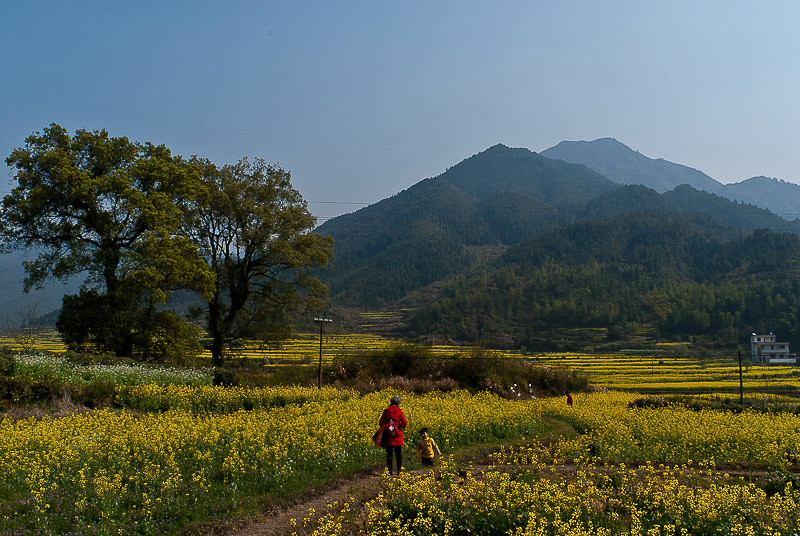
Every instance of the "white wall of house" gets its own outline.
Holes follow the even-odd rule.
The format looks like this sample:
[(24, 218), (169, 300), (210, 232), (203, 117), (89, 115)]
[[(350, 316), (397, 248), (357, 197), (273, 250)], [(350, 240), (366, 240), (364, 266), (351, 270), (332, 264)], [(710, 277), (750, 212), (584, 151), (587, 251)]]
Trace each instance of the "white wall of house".
[(751, 336), (751, 358), (754, 363), (766, 365), (773, 364), (798, 364), (797, 355), (789, 353), (789, 344), (785, 342), (778, 342), (776, 336), (771, 333), (767, 335), (753, 333)]

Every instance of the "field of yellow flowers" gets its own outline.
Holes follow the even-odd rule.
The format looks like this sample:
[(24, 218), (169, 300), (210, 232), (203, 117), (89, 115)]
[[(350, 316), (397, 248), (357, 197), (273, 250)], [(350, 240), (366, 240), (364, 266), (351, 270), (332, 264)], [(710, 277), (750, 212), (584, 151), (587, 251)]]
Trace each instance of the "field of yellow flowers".
[(515, 460), (497, 457), (498, 466), (475, 473), (461, 471), (446, 461), (439, 471), (405, 475), (400, 478), (383, 479), (381, 494), (362, 505), (352, 496), (324, 515), (294, 521), (294, 535), (341, 536), (348, 534), (414, 536), (433, 534), (451, 536), (472, 534), (522, 536), (602, 536), (747, 535), (796, 536), (800, 520), (800, 491), (788, 484), (780, 493), (769, 494), (751, 482), (738, 482), (727, 475), (710, 470), (682, 466), (669, 468), (648, 465), (634, 470), (623, 466), (566, 468), (557, 464), (538, 462), (519, 466)]
[[(724, 355), (713, 357), (690, 356), (688, 346), (663, 344), (648, 354), (539, 353), (535, 354), (506, 351), (492, 351), (498, 357), (510, 359), (522, 358), (555, 368), (566, 369), (588, 376), (593, 385), (618, 390), (648, 393), (705, 394), (736, 398), (739, 392), (739, 369), (737, 355)], [(254, 344), (246, 344), (235, 349), (234, 358), (267, 363), (268, 368), (315, 364), (319, 361), (320, 342), (318, 333), (304, 333), (286, 341), (279, 346), (269, 348)], [(748, 356), (744, 354), (742, 380), (745, 396), (752, 398), (774, 397), (795, 394), (800, 395), (800, 369), (789, 366), (753, 366)], [(398, 341), (371, 334), (331, 334), (325, 333), (322, 346), (323, 362), (327, 364), (337, 357), (361, 353), (378, 352), (396, 345)], [(51, 352), (63, 352), (64, 348), (55, 332), (48, 332), (39, 337), (36, 349)], [(469, 354), (469, 348), (443, 345), (425, 347), (433, 356), (447, 358)], [(14, 348), (14, 342), (0, 338), (0, 344)], [(201, 361), (210, 355), (200, 355)]]
[[(798, 536), (800, 417), (792, 413), (699, 411), (678, 405), (646, 409), (630, 404), (644, 392), (706, 393), (729, 396), (738, 389), (738, 365), (730, 358), (708, 359), (619, 355), (547, 354), (527, 357), (552, 368), (564, 367), (589, 375), (601, 392), (573, 394), (574, 406), (567, 406), (563, 398), (533, 399), (523, 387), (509, 386), (510, 401), (487, 393), (400, 393), (411, 426), (406, 443), (413, 446), (419, 427), (428, 427), (446, 455), (473, 443), (514, 444), (515, 448), (500, 451), (489, 467), (463, 473), (454, 461), (447, 461), (434, 473), (410, 473), (383, 481), (382, 495), (366, 503), (354, 500), (297, 524), (297, 535), (382, 534), (507, 534), (512, 536), (606, 534), (666, 535), (681, 534), (767, 534)], [(212, 386), (209, 371), (121, 367), (76, 368), (54, 354), (20, 359), (22, 374), (52, 376), (71, 382), (104, 378), (117, 384), (116, 399), (122, 410), (103, 410), (64, 416), (0, 420), (0, 535), (56, 534), (175, 534), (190, 524), (227, 519), (253, 510), (266, 497), (278, 497), (322, 483), (342, 474), (380, 466), (384, 456), (369, 440), (392, 391), (367, 394), (332, 388), (253, 388)], [(270, 367), (307, 363), (318, 357), (319, 339), (309, 334), (277, 349), (242, 348), (242, 359), (269, 359)], [(745, 393), (798, 390), (798, 377), (791, 367), (744, 367)], [(372, 335), (325, 338), (325, 361), (343, 353), (383, 349), (393, 342)], [(576, 437), (541, 446), (538, 441), (555, 421), (572, 428)], [(452, 357), (465, 349), (436, 346), (434, 354)], [(748, 478), (725, 473), (736, 464), (746, 468)]]
[(541, 416), (555, 417), (569, 423), (581, 434), (578, 440), (563, 445), (559, 458), (585, 458), (589, 461), (681, 463), (697, 462), (720, 463), (745, 462), (786, 469), (790, 460), (800, 455), (800, 416), (793, 413), (756, 412), (750, 409), (740, 413), (710, 410), (695, 411), (679, 405), (657, 408), (630, 407), (630, 403), (639, 396), (634, 393), (602, 392), (587, 394), (574, 394), (574, 407), (567, 406), (561, 399), (538, 400), (531, 407)]
[[(193, 396), (199, 392), (190, 388), (169, 393), (166, 411), (149, 413), (101, 411), (58, 418), (5, 419), (0, 425), (0, 534), (166, 534), (191, 521), (222, 518), (253, 507), (252, 502), (263, 495), (286, 493), (325, 481), (337, 475), (380, 464), (383, 455), (370, 441), (381, 412), (392, 393), (381, 392), (363, 396), (326, 388), (313, 396), (301, 388), (284, 388), (282, 393), (270, 392), (274, 405), (261, 404), (268, 396), (254, 389), (253, 410), (212, 413), (194, 405)], [(426, 426), (435, 431), (441, 448), (447, 452), (468, 444), (499, 441), (542, 433), (544, 428), (527, 406), (491, 395), (456, 392), (418, 396), (401, 393), (405, 412), (412, 428), (407, 435), (411, 443), (418, 427)], [(214, 387), (216, 400), (243, 397), (242, 393), (230, 388)]]
[[(800, 416), (771, 417), (747, 412), (734, 417), (718, 412), (691, 412), (680, 407), (659, 410), (630, 408), (631, 393), (576, 395), (574, 408), (554, 399), (525, 403), (541, 417), (565, 419), (582, 429), (586, 434), (548, 446), (539, 443), (500, 449), (485, 467), (460, 468), (447, 458), (437, 470), (383, 478), (380, 495), (365, 502), (353, 495), (320, 514), (312, 511), (307, 518), (293, 521), (296, 536), (342, 536), (350, 534), (417, 536), (422, 534), (540, 536), (634, 535), (639, 536), (708, 535), (770, 535), (795, 536), (800, 533), (800, 496), (797, 473), (791, 473), (785, 452), (800, 446)], [(730, 474), (721, 463), (758, 461), (742, 474)]]
[[(542, 354), (530, 357), (542, 364), (566, 368), (589, 376), (593, 385), (602, 385), (610, 389), (632, 391), (640, 393), (713, 394), (724, 396), (736, 396), (739, 391), (739, 368), (737, 355), (710, 357), (690, 357), (666, 353), (647, 355), (636, 355), (557, 353)], [(742, 371), (743, 390), (747, 395), (770, 396), (779, 393), (785, 394), (800, 393), (800, 369), (790, 366), (756, 366), (751, 364), (749, 356), (744, 355)]]

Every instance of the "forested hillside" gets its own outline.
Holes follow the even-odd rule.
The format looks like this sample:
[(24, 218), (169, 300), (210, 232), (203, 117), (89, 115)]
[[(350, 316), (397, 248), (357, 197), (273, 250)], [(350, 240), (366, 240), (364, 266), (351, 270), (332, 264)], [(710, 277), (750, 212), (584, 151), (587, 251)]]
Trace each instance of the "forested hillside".
[(317, 230), (335, 237), (336, 273), (327, 277), (334, 308), (411, 308), (402, 330), (409, 335), (499, 346), (554, 349), (553, 329), (598, 328), (610, 339), (637, 332), (673, 340), (693, 338), (733, 345), (753, 330), (771, 331), (800, 346), (800, 282), (800, 220), (788, 221), (767, 210), (683, 185), (661, 193), (644, 186), (615, 184), (582, 165), (550, 160), (530, 151), (497, 145), (382, 202), (330, 221)]
[(705, 215), (737, 228), (751, 230), (766, 228), (778, 231), (800, 233), (800, 220), (788, 221), (767, 210), (753, 205), (731, 201), (723, 197), (697, 190), (687, 185), (681, 185), (670, 191), (660, 194), (642, 185), (630, 185), (599, 196), (588, 202), (583, 219), (589, 220), (606, 218), (617, 214), (647, 210), (653, 210), (690, 215)]
[(487, 266), (488, 275), (474, 272), (443, 287), (441, 299), (415, 314), (410, 325), (417, 334), (435, 333), (458, 340), (479, 340), (491, 345), (500, 343), (532, 349), (553, 349), (547, 335), (552, 328), (587, 327), (608, 328), (609, 337), (643, 325), (654, 326), (662, 337), (681, 340), (698, 337), (735, 344), (742, 333), (766, 330), (776, 332), (794, 344), (800, 344), (800, 279), (800, 238), (793, 234), (759, 230), (749, 234), (722, 224), (704, 215), (681, 215), (655, 212), (628, 213), (600, 222), (577, 223), (524, 241)]
[(452, 167), (437, 177), (424, 180), (392, 197), (353, 213), (330, 220), (317, 229), (318, 233), (331, 235), (335, 238), (336, 272), (322, 275), (330, 286), (333, 302), (338, 305), (376, 307), (388, 304), (423, 286), (462, 272), (484, 258), (480, 248), (495, 248), (515, 243), (528, 236), (573, 220), (576, 212), (595, 196), (620, 187), (584, 166), (553, 162), (525, 149), (512, 149), (499, 144)]

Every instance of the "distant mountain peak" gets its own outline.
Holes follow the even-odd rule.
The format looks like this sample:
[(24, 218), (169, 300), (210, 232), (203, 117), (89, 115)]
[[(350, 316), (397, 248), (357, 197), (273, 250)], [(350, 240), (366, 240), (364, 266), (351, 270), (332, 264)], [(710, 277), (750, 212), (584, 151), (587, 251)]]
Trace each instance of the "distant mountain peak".
[(603, 137), (592, 140), (565, 140), (559, 143), (557, 146), (564, 144), (566, 145), (573, 144), (587, 145), (604, 146), (620, 146), (626, 149), (630, 149), (629, 147), (615, 138), (611, 137)]
[(720, 193), (723, 188), (722, 184), (699, 171), (684, 165), (672, 163), (662, 158), (652, 159), (629, 147), (613, 138), (602, 138), (589, 142), (575, 142), (565, 141), (540, 153), (546, 157), (585, 165), (611, 180), (621, 184), (641, 184), (663, 193), (683, 184), (689, 184), (695, 188), (712, 193)]
[(506, 154), (510, 153), (529, 154), (537, 154), (532, 151), (526, 148), (518, 148), (510, 147), (502, 143), (498, 143), (477, 154)]

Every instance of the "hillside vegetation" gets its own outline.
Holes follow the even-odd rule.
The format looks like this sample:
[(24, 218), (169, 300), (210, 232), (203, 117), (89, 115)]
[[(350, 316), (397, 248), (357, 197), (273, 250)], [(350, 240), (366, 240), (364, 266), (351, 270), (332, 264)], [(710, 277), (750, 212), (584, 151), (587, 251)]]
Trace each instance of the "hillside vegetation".
[(474, 273), (442, 287), (441, 299), (413, 315), (410, 327), (420, 334), (433, 333), (458, 339), (477, 339), (489, 344), (510, 343), (525, 346), (529, 349), (546, 349), (554, 347), (548, 333), (552, 326), (590, 326), (607, 328), (609, 336), (621, 336), (634, 325), (649, 324), (657, 328), (660, 336), (678, 339), (698, 337), (735, 344), (744, 325), (759, 331), (776, 331), (796, 345), (800, 340), (796, 319), (800, 313), (800, 239), (795, 235), (764, 230), (729, 239), (725, 235), (730, 229), (715, 229), (692, 224), (679, 217), (660, 213), (643, 214), (633, 213), (599, 223), (580, 223), (529, 239), (510, 250), (488, 266), (488, 274)]
[(414, 290), (461, 272), (477, 263), (480, 258), (471, 252), (470, 247), (516, 243), (533, 232), (550, 229), (573, 218), (572, 212), (598, 194), (612, 190), (618, 186), (583, 166), (552, 162), (530, 151), (497, 145), (449, 169), (440, 176), (424, 180), (396, 195), (359, 211), (326, 222), (317, 229), (318, 233), (331, 235), (335, 238), (336, 272), (323, 276), (331, 291), (332, 300), (336, 305), (377, 307), (392, 303)]
[[(781, 339), (800, 345), (797, 277), (799, 220), (788, 221), (765, 209), (735, 201), (682, 184), (662, 193), (642, 185), (620, 185), (579, 164), (549, 159), (530, 151), (498, 145), (467, 159), (434, 178), (427, 179), (387, 200), (322, 225), (317, 231), (335, 237), (337, 272), (326, 276), (334, 309), (403, 309), (405, 321), (396, 327), (396, 334), (430, 340), (477, 343), (492, 347), (538, 350), (579, 349), (586, 341), (564, 341), (554, 333), (589, 328), (605, 329), (607, 341), (645, 336), (655, 340), (692, 340), (729, 348), (744, 344), (751, 331), (777, 332)], [(662, 161), (658, 169), (671, 169)]]

